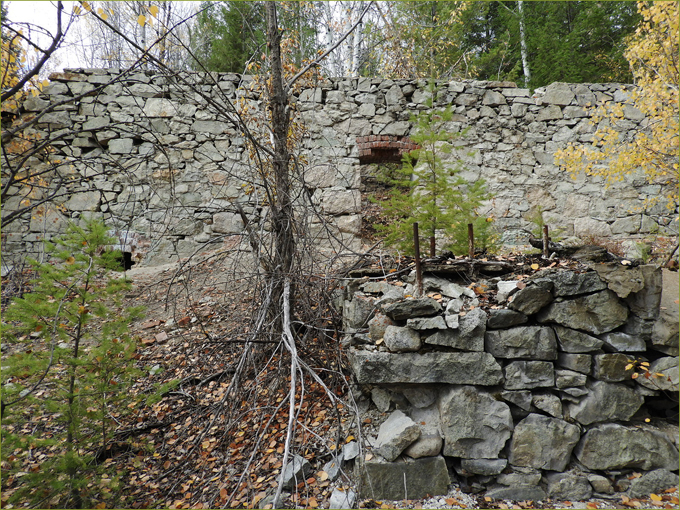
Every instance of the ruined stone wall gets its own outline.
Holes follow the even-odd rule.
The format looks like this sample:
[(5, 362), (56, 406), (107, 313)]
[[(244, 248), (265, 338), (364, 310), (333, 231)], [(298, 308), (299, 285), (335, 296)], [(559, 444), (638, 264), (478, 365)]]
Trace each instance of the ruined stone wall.
[[(268, 137), (265, 129), (257, 123), (264, 105), (250, 77), (230, 74), (160, 76), (143, 73), (121, 74), (116, 70), (84, 70), (52, 74), (50, 86), (24, 104), (24, 114), (28, 116), (80, 94), (87, 94), (74, 103), (65, 102), (40, 119), (39, 131), (60, 135), (49, 161), (36, 159), (28, 163), (37, 169), (59, 160), (62, 170), (87, 179), (73, 186), (78, 193), (57, 200), (34, 216), (3, 229), (3, 253), (39, 253), (40, 240), (62, 230), (67, 220), (100, 215), (124, 237), (134, 238), (136, 261), (152, 265), (177, 259), (241, 234), (244, 228), (234, 204), (239, 202), (252, 222), (266, 224), (266, 205), (256, 193), (249, 193), (251, 178), (257, 180), (244, 139), (218, 110), (229, 99), (250, 119), (255, 136)], [(574, 180), (554, 165), (553, 153), (568, 142), (589, 143), (593, 129), (584, 106), (601, 101), (625, 102), (626, 95), (623, 84), (554, 84), (531, 93), (508, 82), (440, 82), (435, 106), (453, 105), (456, 113), (447, 128), (455, 132), (468, 129), (464, 140), (465, 178), (472, 181), (484, 178), (495, 196), (480, 213), (494, 217), (505, 243), (520, 242), (533, 226), (525, 217), (532, 207), (541, 207), (548, 225), (564, 228), (564, 235), (626, 238), (655, 233), (668, 233), (674, 226), (662, 204), (646, 207), (645, 200), (659, 195), (659, 186), (646, 184), (639, 176), (607, 188), (600, 180), (581, 176)], [(426, 81), (355, 78), (324, 79), (300, 91), (294, 98), (303, 132), (300, 155), (305, 164), (295, 188), (311, 200), (328, 221), (331, 232), (323, 232), (317, 219), (312, 234), (337, 239), (353, 249), (361, 248), (363, 178), (371, 172), (366, 165), (399, 160), (399, 151), (409, 149), (410, 115), (426, 107)], [(644, 122), (641, 112), (629, 106), (621, 129), (631, 131)], [(4, 202), (3, 212), (17, 206), (19, 198)]]
[[(366, 278), (348, 282), (343, 309), (347, 349), (358, 388), (355, 397), (364, 412), (381, 412), (379, 434), (368, 438), (369, 454), (358, 466), (365, 498), (398, 499), (446, 493), (451, 473), (461, 485), (486, 490), (486, 496), (496, 499), (573, 501), (625, 491), (631, 498), (677, 485), (678, 453), (677, 404), (678, 378), (677, 319), (660, 318), (661, 270), (652, 266), (628, 267), (615, 263), (570, 269), (545, 269), (523, 279), (496, 277), (471, 288), (441, 277), (425, 276), (425, 296), (416, 299), (412, 275), (407, 284), (393, 277), (379, 281)], [(632, 471), (651, 472), (631, 482)]]

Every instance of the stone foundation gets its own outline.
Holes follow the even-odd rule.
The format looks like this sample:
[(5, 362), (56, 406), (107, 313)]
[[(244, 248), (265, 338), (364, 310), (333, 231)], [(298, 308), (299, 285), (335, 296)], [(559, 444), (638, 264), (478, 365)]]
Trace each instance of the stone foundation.
[(425, 296), (416, 297), (413, 281), (355, 279), (347, 287), (343, 309), (349, 359), (361, 394), (387, 416), (365, 459), (357, 466), (363, 497), (399, 499), (446, 493), (450, 475), (496, 499), (583, 500), (595, 494), (629, 490), (629, 474), (634, 470), (650, 473), (645, 480), (664, 480), (655, 491), (677, 484), (678, 456), (677, 398), (678, 384), (678, 337), (661, 331), (677, 331), (666, 315), (660, 318), (661, 270), (652, 266), (629, 267), (616, 263), (594, 263), (569, 270), (545, 269), (521, 279), (498, 277), (470, 286), (435, 276), (425, 276)]

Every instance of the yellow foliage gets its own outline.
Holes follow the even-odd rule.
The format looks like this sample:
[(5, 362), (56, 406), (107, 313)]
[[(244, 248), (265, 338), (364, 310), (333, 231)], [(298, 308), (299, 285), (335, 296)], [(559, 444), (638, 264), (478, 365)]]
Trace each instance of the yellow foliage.
[[(570, 144), (566, 149), (558, 151), (555, 156), (559, 164), (574, 176), (582, 171), (589, 175), (602, 177), (609, 183), (623, 180), (630, 174), (642, 172), (648, 183), (662, 185), (662, 197), (669, 209), (674, 210), (678, 204), (678, 160), (679, 154), (678, 131), (678, 47), (679, 41), (678, 2), (640, 2), (638, 7), (642, 20), (635, 33), (630, 37), (625, 55), (633, 71), (636, 86), (628, 91), (627, 103), (604, 102), (590, 108), (591, 120), (596, 127), (591, 146)], [(626, 139), (622, 134), (619, 126), (630, 114), (637, 114), (636, 109), (646, 116), (631, 139)]]

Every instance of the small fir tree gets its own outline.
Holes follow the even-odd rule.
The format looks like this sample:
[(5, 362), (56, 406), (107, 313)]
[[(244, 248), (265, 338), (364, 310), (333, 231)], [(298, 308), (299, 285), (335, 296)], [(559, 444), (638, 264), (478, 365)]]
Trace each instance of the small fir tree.
[[(41, 507), (84, 508), (102, 501), (102, 495), (113, 493), (117, 483), (114, 476), (104, 491), (95, 480), (100, 468), (97, 456), (105, 458), (112, 436), (112, 418), (125, 414), (132, 398), (128, 390), (141, 373), (134, 368), (135, 341), (128, 335), (128, 324), (142, 312), (139, 308), (128, 308), (121, 313), (119, 307), (121, 294), (131, 286), (125, 279), (110, 276), (110, 271), (119, 265), (120, 253), (104, 249), (117, 241), (108, 237), (103, 223), (91, 220), (84, 229), (70, 224), (66, 234), (45, 246), (55, 263), (31, 262), (39, 276), (32, 283), (32, 291), (11, 303), (4, 317), (3, 340), (14, 343), (17, 352), (3, 360), (2, 441), (3, 473), (20, 479), (9, 501)], [(29, 470), (25, 471), (29, 454), (35, 459)], [(90, 322), (96, 318), (96, 326)]]
[(385, 245), (397, 248), (407, 254), (414, 254), (413, 235), (413, 223), (419, 223), (420, 243), (422, 247), (429, 246), (431, 255), (434, 255), (435, 240), (438, 233), (442, 234), (446, 243), (445, 248), (457, 254), (467, 253), (468, 248), (467, 225), (473, 223), (475, 231), (476, 246), (490, 248), (495, 240), (490, 221), (478, 215), (477, 211), (484, 201), (491, 198), (483, 179), (470, 183), (459, 174), (465, 168), (460, 158), (452, 160), (448, 157), (453, 151), (464, 150), (455, 143), (465, 136), (465, 132), (448, 132), (445, 125), (453, 119), (452, 106), (442, 109), (433, 109), (433, 98), (436, 94), (436, 88), (431, 84), (427, 89), (430, 95), (426, 103), (428, 109), (410, 117), (415, 126), (415, 130), (410, 139), (421, 147), (403, 156), (403, 164), (400, 169), (377, 177), (393, 187), (389, 198), (381, 203), (385, 214), (390, 222), (385, 225), (376, 225), (377, 230), (386, 234)]

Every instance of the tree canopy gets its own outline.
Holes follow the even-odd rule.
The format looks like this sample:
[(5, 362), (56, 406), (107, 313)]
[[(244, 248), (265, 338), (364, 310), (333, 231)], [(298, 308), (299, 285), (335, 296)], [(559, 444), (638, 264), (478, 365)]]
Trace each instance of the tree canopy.
[[(649, 183), (660, 187), (660, 197), (666, 198), (666, 205), (672, 210), (678, 210), (678, 159), (679, 155), (678, 132), (678, 88), (679, 84), (678, 63), (678, 2), (638, 2), (637, 7), (643, 20), (629, 40), (625, 54), (633, 73), (636, 86), (625, 92), (625, 102), (604, 102), (593, 108), (591, 119), (597, 128), (591, 145), (572, 145), (556, 154), (563, 167), (574, 173), (584, 171), (588, 174), (604, 177), (608, 182), (622, 181), (628, 175), (641, 172)], [(629, 124), (629, 120), (642, 115), (646, 117), (633, 139), (626, 139), (620, 135), (620, 127)]]

